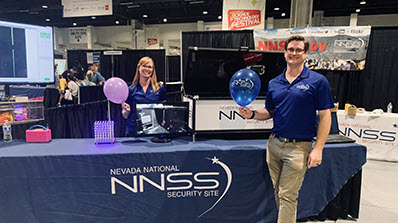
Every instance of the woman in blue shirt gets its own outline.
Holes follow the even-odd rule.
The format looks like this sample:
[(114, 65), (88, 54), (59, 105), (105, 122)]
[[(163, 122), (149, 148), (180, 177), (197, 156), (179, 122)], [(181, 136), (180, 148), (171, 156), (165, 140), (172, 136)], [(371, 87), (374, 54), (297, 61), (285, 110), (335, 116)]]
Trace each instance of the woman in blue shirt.
[(129, 95), (126, 101), (122, 103), (122, 114), (125, 119), (127, 119), (126, 126), (126, 136), (133, 136), (134, 132), (134, 113), (131, 108), (134, 108), (134, 103), (145, 102), (157, 102), (166, 101), (167, 97), (165, 86), (157, 81), (157, 78), (153, 60), (149, 57), (144, 57), (140, 59), (137, 65), (136, 73), (131, 86), (129, 88)]

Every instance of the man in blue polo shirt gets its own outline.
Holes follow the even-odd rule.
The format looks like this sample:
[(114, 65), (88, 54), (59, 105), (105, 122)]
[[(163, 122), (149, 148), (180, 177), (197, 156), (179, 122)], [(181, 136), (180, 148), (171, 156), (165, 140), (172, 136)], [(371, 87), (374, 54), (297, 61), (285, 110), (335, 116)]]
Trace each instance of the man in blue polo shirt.
[[(325, 142), (329, 133), (331, 122), (331, 110), (334, 106), (329, 84), (326, 78), (322, 75), (310, 70), (304, 65), (304, 61), (308, 54), (309, 44), (302, 36), (292, 36), (286, 41), (284, 54), (287, 64), (287, 68), (278, 76), (270, 81), (267, 92), (265, 108), (255, 111), (242, 107), (240, 109), (240, 113), (244, 118), (262, 120), (273, 118), (274, 125), (267, 146), (267, 162), (270, 174), (275, 190), (275, 196), (277, 205), (279, 210), (278, 223), (291, 223), (296, 222), (298, 192), (301, 187), (307, 168), (316, 167), (320, 165), (322, 161), (322, 153)], [(317, 129), (316, 116), (316, 111), (318, 111), (320, 118), (319, 125)], [(312, 149), (312, 139), (316, 136), (316, 143)]]

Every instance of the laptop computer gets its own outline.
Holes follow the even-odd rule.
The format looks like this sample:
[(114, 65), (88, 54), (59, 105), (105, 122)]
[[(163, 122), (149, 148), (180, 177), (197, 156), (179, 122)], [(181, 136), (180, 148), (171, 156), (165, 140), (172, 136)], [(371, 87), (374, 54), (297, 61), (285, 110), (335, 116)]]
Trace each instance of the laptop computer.
[(326, 144), (341, 143), (351, 143), (355, 142), (355, 140), (345, 136), (339, 134), (338, 121), (337, 114), (336, 112), (332, 112), (331, 115), (331, 127), (330, 132), (326, 141)]

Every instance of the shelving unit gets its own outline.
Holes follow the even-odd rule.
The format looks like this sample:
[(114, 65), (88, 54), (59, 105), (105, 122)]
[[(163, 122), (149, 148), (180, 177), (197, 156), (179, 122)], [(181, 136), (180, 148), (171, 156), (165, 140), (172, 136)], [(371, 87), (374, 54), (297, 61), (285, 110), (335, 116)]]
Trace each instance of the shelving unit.
[(0, 126), (3, 125), (6, 119), (10, 121), (8, 122), (13, 125), (17, 124), (21, 124), (40, 121), (40, 120), (44, 120), (44, 106), (42, 101), (38, 100), (31, 100), (33, 101), (19, 102), (0, 102)]

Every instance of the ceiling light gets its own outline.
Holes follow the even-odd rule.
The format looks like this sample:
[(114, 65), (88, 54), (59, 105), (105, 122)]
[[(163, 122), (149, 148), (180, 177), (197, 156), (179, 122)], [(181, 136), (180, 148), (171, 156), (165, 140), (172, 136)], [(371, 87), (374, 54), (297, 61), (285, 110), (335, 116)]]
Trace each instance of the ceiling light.
[(47, 9), (49, 7), (46, 5), (42, 5), (42, 9), (43, 8)]
[(50, 22), (50, 19), (48, 18), (45, 20), (48, 22)]
[(77, 26), (77, 23), (74, 23), (71, 25), (76, 26)]
[(220, 15), (219, 14), (218, 19), (222, 19), (222, 16)]
[(140, 7), (140, 5), (128, 5), (127, 8), (136, 8)]
[(93, 19), (96, 19), (96, 17), (94, 16), (90, 17)]
[(117, 24), (121, 23), (117, 20), (114, 22)]
[(167, 22), (167, 18), (165, 18), (164, 17), (163, 22)]
[(281, 8), (276, 8), (278, 7), (274, 8), (275, 11), (279, 11), (280, 9)]
[(19, 12), (23, 13), (24, 12), (29, 12), (29, 9), (20, 9)]
[(132, 2), (124, 2), (120, 3), (120, 5), (132, 5), (134, 3)]
[(34, 15), (39, 14), (39, 12), (29, 12), (29, 14)]
[(145, 14), (144, 13), (143, 17), (146, 18), (149, 16)]
[(364, 0), (359, 3), (362, 5), (366, 4), (366, 0), (365, 2)]
[(190, 1), (189, 4), (201, 4), (205, 1)]
[(360, 13), (360, 9), (356, 9), (357, 14), (359, 11)]
[(207, 11), (203, 11), (204, 16), (205, 15), (209, 13)]
[(287, 15), (285, 13), (281, 13), (282, 18), (283, 17)]

